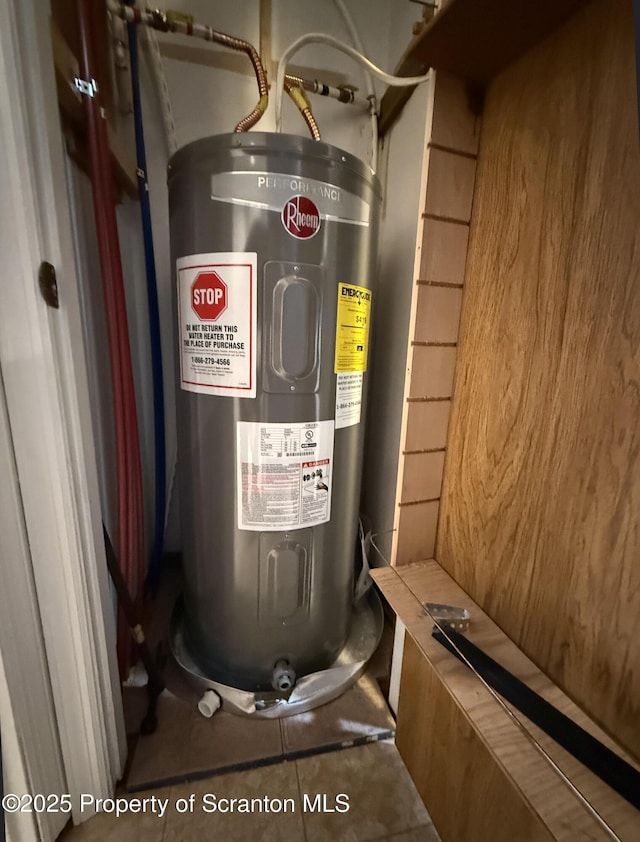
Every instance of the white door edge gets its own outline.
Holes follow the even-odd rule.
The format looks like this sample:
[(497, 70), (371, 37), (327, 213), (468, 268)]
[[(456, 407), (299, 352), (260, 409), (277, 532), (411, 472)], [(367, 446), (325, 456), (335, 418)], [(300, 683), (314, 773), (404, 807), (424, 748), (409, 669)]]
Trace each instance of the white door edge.
[[(3, 201), (0, 210), (0, 362), (35, 589), (42, 626), (67, 788), (77, 805), (81, 791), (106, 798), (122, 772), (126, 746), (115, 655), (115, 634), (102, 538), (100, 507), (76, 276), (49, 31), (49, 5), (33, 0), (0, 0), (0, 113), (0, 149)], [(60, 310), (49, 309), (38, 291), (38, 268), (44, 259), (53, 264), (58, 276)], [(13, 677), (5, 660), (6, 679), (13, 691)], [(88, 818), (75, 809), (74, 820)]]
[[(62, 793), (66, 791), (66, 784), (39, 611), (24, 520), (24, 516), (2, 381), (0, 372), (0, 518), (0, 555), (2, 559), (3, 586), (0, 590), (0, 731), (2, 742), (4, 793), (20, 796), (42, 792)], [(13, 814), (6, 812), (7, 832), (12, 841), (27, 842), (34, 840), (53, 840), (67, 821), (68, 816), (51, 814)]]

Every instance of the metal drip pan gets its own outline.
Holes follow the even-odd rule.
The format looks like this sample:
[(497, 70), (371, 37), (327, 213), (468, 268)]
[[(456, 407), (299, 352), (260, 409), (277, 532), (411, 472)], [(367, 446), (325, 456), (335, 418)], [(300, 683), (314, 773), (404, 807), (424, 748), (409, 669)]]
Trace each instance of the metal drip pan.
[(187, 647), (184, 630), (182, 600), (178, 599), (172, 615), (170, 631), (170, 643), (173, 656), (192, 684), (203, 692), (209, 689), (213, 690), (221, 697), (223, 710), (239, 715), (257, 718), (277, 718), (303, 713), (337, 698), (360, 677), (379, 643), (382, 634), (384, 619), (382, 606), (378, 595), (373, 586), (359, 605), (353, 608), (349, 636), (343, 648), (329, 668), (300, 677), (291, 691), (284, 693), (273, 692), (254, 693), (223, 684), (209, 678), (196, 662)]

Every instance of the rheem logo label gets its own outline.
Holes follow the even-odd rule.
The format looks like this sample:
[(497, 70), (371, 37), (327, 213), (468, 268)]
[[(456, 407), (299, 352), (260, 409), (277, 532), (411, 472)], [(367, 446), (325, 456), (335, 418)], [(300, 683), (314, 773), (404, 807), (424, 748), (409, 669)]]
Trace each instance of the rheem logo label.
[(215, 321), (227, 308), (227, 286), (215, 271), (207, 271), (198, 274), (192, 285), (191, 292), (191, 307), (201, 321)]
[(298, 195), (288, 200), (283, 208), (281, 216), (283, 225), (289, 234), (298, 239), (310, 239), (320, 230), (320, 213), (316, 205), (309, 197)]

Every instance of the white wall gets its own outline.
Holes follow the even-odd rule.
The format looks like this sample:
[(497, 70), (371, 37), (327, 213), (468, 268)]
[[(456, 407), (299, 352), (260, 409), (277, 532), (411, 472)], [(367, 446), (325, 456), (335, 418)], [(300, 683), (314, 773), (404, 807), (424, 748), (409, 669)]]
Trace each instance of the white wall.
[[(248, 59), (243, 55), (225, 52), (218, 47), (183, 36), (159, 35), (180, 145), (208, 135), (232, 131), (237, 121), (251, 111), (257, 100), (257, 86)], [(314, 31), (323, 31), (350, 43), (343, 21), (331, 0), (273, 0), (272, 31), (272, 53), (275, 61), (289, 44), (303, 34)], [(312, 96), (312, 106), (325, 140), (365, 159), (370, 149), (368, 119), (361, 109)], [(223, 3), (206, 0), (178, 0), (173, 5), (178, 9), (188, 10), (198, 20), (259, 45), (259, 0), (246, 0), (241, 3)], [(369, 57), (387, 70), (389, 25), (393, 5), (384, 0), (346, 0)], [(361, 96), (366, 99), (365, 77), (360, 66), (348, 57), (326, 46), (308, 45), (292, 58), (291, 63), (314, 71), (311, 78), (322, 78), (322, 69), (344, 76), (344, 80), (359, 87)], [(286, 98), (283, 108), (283, 132), (307, 134), (307, 129), (295, 106)], [(207, 55), (216, 56), (243, 71), (213, 70), (205, 62)], [(255, 130), (274, 130), (274, 111), (271, 106)], [(179, 54), (192, 59), (193, 63), (168, 57)], [(385, 87), (377, 83), (377, 92), (382, 93)]]

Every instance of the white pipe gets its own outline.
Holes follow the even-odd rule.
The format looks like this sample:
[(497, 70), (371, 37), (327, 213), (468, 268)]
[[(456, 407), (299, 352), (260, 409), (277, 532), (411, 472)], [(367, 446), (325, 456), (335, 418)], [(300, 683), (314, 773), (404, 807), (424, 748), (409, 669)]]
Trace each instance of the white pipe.
[[(367, 97), (369, 104), (369, 109), (372, 139), (371, 139), (370, 167), (375, 174), (377, 168), (378, 132), (378, 125), (377, 102), (375, 88), (372, 75), (368, 70), (365, 70)], [(349, 34), (354, 47), (362, 54), (365, 55), (365, 50), (364, 45), (357, 28), (344, 0), (334, 0), (335, 5), (342, 17)]]
[(390, 86), (398, 87), (418, 85), (428, 80), (428, 75), (413, 77), (398, 77), (388, 74), (352, 47), (327, 34), (321, 33), (310, 33), (300, 37), (286, 48), (281, 57), (278, 67), (277, 79), (275, 93), (275, 113), (276, 131), (281, 131), (281, 115), (284, 80), (287, 63), (294, 54), (305, 45), (312, 43), (321, 43), (326, 44), (348, 55), (359, 62), (379, 79)]
[(132, 93), (129, 58), (129, 54), (126, 43), (127, 37), (126, 25), (121, 19), (111, 16), (112, 53), (117, 93), (117, 105), (119, 112), (126, 116), (132, 112)]
[(198, 704), (198, 710), (205, 718), (211, 718), (216, 711), (221, 707), (221, 700), (218, 694), (214, 690), (208, 689), (203, 695)]
[[(149, 27), (140, 27), (147, 42), (147, 48), (144, 52), (148, 61), (155, 84), (158, 98), (160, 103), (167, 147), (169, 158), (173, 155), (177, 149), (176, 128), (172, 110), (169, 91), (158, 41), (154, 31)], [(111, 2), (107, 4), (115, 18), (118, 14)], [(137, 0), (135, 5), (140, 7), (141, 3)]]

